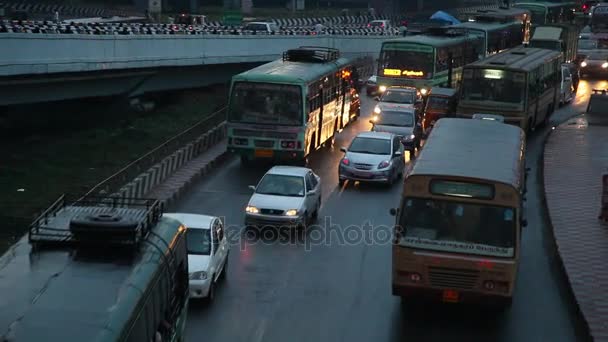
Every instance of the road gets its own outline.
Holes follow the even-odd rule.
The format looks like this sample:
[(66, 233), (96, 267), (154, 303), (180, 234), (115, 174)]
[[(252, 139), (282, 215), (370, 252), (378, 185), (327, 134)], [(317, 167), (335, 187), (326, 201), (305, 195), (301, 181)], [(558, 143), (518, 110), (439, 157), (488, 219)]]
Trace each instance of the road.
[[(311, 166), (323, 179), (323, 203), (319, 227), (312, 228), (306, 235), (284, 241), (270, 235), (256, 239), (246, 237), (231, 247), (227, 277), (218, 289), (215, 302), (210, 305), (192, 303), (187, 328), (187, 339), (191, 341), (364, 341), (449, 341), (582, 341), (584, 332), (576, 317), (574, 303), (561, 273), (540, 196), (541, 182), (537, 173), (544, 138), (552, 125), (585, 109), (590, 88), (607, 85), (600, 82), (589, 83), (582, 81), (577, 101), (553, 114), (551, 124), (528, 138), (527, 165), (530, 169), (526, 210), (529, 225), (524, 229), (520, 269), (512, 308), (504, 313), (491, 315), (484, 311), (471, 308), (438, 306), (419, 308), (401, 308), (399, 297), (392, 297), (390, 284), (391, 254), (390, 242), (382, 235), (388, 232), (395, 219), (389, 215), (389, 208), (397, 206), (401, 188), (398, 184), (392, 187), (354, 185), (347, 182), (342, 189), (337, 186), (337, 166), (342, 154), (338, 148), (348, 144), (357, 132), (370, 129), (368, 118), (363, 116), (337, 136), (334, 146), (317, 151), (310, 161)], [(218, 169), (193, 187), (176, 205), (176, 211), (224, 216), (229, 236), (242, 237), (243, 211), (252, 192), (246, 186), (256, 184), (269, 166), (242, 167), (238, 158), (230, 158)], [(338, 241), (338, 231), (368, 231), (373, 226), (378, 235), (374, 244), (351, 235), (352, 240)], [(366, 98), (363, 103), (362, 115), (371, 112), (374, 102)], [(319, 242), (329, 235), (332, 241)]]

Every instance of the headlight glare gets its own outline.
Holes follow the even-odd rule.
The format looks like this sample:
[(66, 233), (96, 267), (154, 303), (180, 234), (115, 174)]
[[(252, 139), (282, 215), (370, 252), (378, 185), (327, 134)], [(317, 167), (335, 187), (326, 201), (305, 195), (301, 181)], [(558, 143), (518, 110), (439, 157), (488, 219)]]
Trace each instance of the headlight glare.
[(248, 213), (252, 213), (255, 214), (259, 213), (259, 209), (255, 207), (251, 206), (247, 206), (246, 208), (246, 212)]
[(297, 216), (298, 212), (298, 210), (296, 209), (289, 209), (291, 210), (287, 210), (285, 213), (286, 216)]

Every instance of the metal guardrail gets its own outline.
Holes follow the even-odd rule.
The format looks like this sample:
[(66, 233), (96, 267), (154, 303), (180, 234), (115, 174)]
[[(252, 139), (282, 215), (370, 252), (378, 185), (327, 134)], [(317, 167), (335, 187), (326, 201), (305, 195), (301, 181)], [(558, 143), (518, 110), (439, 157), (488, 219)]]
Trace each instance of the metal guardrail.
[(164, 142), (160, 145), (134, 161), (130, 163), (112, 175), (102, 181), (96, 185), (80, 198), (79, 201), (103, 191), (108, 194), (116, 192), (123, 186), (174, 152), (208, 131), (213, 127), (226, 120), (225, 105), (218, 110), (189, 128)]

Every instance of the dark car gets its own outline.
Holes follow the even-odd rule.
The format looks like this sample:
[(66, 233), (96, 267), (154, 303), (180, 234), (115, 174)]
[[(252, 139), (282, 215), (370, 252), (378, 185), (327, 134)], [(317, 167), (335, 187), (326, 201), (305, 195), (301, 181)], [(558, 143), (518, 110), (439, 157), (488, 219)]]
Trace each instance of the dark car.
[(378, 95), (378, 90), (377, 77), (378, 76), (374, 75), (367, 80), (365, 84), (366, 88), (366, 92), (368, 96)]
[(442, 88), (437, 87), (432, 88), (427, 99), (426, 106), (424, 112), (424, 117), (422, 120), (422, 127), (425, 137), (429, 134), (436, 121), (442, 118), (452, 116), (455, 114), (458, 101), (458, 93), (455, 89), (449, 88)]
[(580, 67), (580, 72), (582, 77), (589, 76), (604, 76), (608, 75), (608, 52), (604, 50), (594, 50), (587, 55), (585, 59), (581, 62)]

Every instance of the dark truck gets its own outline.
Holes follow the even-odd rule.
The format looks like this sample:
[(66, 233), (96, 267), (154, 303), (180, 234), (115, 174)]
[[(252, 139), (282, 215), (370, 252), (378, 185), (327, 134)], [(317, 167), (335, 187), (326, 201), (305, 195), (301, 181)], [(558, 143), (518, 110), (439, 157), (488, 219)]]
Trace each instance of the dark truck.
[(577, 55), (579, 30), (577, 26), (570, 24), (550, 24), (536, 27), (529, 43), (529, 47), (548, 49), (556, 51), (561, 51), (563, 55), (562, 63), (577, 63)]

